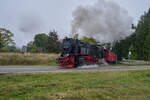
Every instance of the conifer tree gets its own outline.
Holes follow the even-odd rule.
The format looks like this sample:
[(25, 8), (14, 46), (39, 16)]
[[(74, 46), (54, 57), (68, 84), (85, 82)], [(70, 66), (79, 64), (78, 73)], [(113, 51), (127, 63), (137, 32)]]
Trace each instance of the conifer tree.
[(147, 52), (145, 48), (147, 44), (148, 38), (147, 40), (149, 33), (150, 28), (149, 30), (150, 27), (149, 26), (150, 21), (149, 23), (150, 9), (147, 14), (146, 12), (143, 16), (142, 15), (140, 21), (139, 22), (135, 32), (136, 32), (136, 38), (135, 42), (133, 46), (134, 46), (136, 52), (135, 52), (137, 56), (137, 59), (141, 60), (145, 60), (148, 58), (145, 58), (147, 54), (146, 52)]

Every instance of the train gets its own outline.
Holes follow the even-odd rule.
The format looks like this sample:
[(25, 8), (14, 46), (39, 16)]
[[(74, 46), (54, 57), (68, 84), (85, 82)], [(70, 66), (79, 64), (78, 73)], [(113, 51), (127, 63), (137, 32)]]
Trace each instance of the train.
[(65, 38), (64, 40), (63, 38), (62, 47), (62, 51), (60, 56), (57, 60), (60, 67), (65, 68), (74, 68), (85, 65), (100, 64), (106, 63), (111, 64), (115, 64), (117, 59), (116, 60), (116, 56), (115, 53), (109, 51), (98, 45), (88, 44), (90, 43), (84, 42), (83, 42), (80, 40), (72, 38)]

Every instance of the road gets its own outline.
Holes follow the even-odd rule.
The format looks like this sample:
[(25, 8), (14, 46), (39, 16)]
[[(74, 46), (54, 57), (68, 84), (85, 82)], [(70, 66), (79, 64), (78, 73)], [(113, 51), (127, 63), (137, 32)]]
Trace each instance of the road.
[(19, 74), (29, 74), (44, 73), (56, 73), (71, 72), (89, 72), (104, 71), (120, 71), (135, 70), (144, 70), (149, 69), (150, 71), (150, 66), (100, 66), (102, 67), (95, 66), (97, 67), (93, 66), (80, 68), (68, 69), (64, 69), (57, 67), (53, 66), (49, 67), (39, 66), (38, 67), (34, 66), (0, 66), (0, 75)]

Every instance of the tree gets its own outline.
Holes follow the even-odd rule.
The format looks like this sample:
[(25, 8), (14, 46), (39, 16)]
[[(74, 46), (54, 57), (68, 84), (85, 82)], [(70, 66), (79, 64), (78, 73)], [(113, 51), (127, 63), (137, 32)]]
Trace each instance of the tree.
[(147, 14), (147, 19), (148, 25), (147, 23), (148, 27), (148, 30), (147, 28), (148, 35), (147, 35), (145, 40), (144, 43), (143, 47), (144, 49), (143, 54), (144, 52), (144, 59), (146, 60), (150, 60), (150, 8), (149, 11)]
[(58, 39), (58, 36), (56, 31), (50, 31), (48, 35), (48, 39), (46, 45), (46, 51), (49, 53), (59, 53), (61, 50), (61, 43)]
[(8, 30), (4, 28), (0, 28), (0, 49), (3, 49), (1, 48), (6, 47), (11, 44), (15, 44), (12, 38), (13, 37), (13, 33)]
[(147, 49), (148, 50), (147, 46), (149, 46), (148, 43), (148, 41), (150, 38), (148, 40), (147, 38), (149, 37), (150, 31), (150, 8), (149, 10), (146, 14), (146, 11), (145, 14), (141, 16), (141, 18), (138, 24), (135, 33), (136, 31), (136, 38), (135, 42), (133, 46), (134, 46), (136, 52), (135, 52), (137, 56), (137, 59), (142, 60), (147, 60), (147, 51), (148, 53)]
[(34, 43), (36, 47), (37, 47), (40, 52), (45, 52), (46, 51), (45, 46), (46, 48), (46, 44), (48, 40), (48, 35), (44, 33), (39, 34), (35, 35), (34, 39)]
[(38, 53), (39, 52), (38, 49), (34, 43), (31, 48), (32, 48), (31, 51), (33, 53)]
[(134, 44), (132, 44), (129, 49), (129, 50), (131, 53), (131, 58), (129, 58), (133, 60), (137, 59), (137, 54), (135, 53), (136, 51), (133, 45)]
[(121, 60), (123, 58), (127, 58), (128, 56), (128, 52), (130, 51), (132, 52), (131, 59), (142, 60), (149, 60), (150, 58), (149, 59), (150, 49), (150, 8), (149, 11), (143, 15), (142, 15), (140, 20), (139, 21), (137, 26), (132, 25), (132, 28), (135, 29), (135, 32), (129, 36), (125, 39), (121, 40), (120, 41), (115, 43), (113, 47), (113, 51), (117, 54), (118, 58), (118, 60)]
[[(124, 39), (119, 41), (114, 42), (113, 45), (112, 50), (115, 54), (116, 53), (118, 60), (122, 60), (122, 58), (128, 58), (128, 54), (130, 50), (131, 45), (134, 45), (135, 38), (136, 34), (134, 33)], [(131, 53), (135, 53), (135, 49), (134, 52)]]
[(89, 44), (93, 44), (97, 45), (98, 43), (95, 39), (91, 37), (92, 38), (84, 37), (83, 37), (81, 41), (84, 42), (88, 42)]
[(74, 39), (78, 39), (79, 34), (75, 34), (74, 37)]
[(30, 41), (27, 45), (27, 52), (38, 53), (39, 52), (37, 47), (36, 46), (33, 41)]
[(121, 53), (122, 49), (120, 41), (116, 41), (114, 44), (113, 48), (112, 46), (112, 50), (116, 55), (118, 60), (122, 60), (122, 51)]
[(144, 59), (146, 60), (150, 60), (150, 32), (149, 34), (146, 38), (145, 42), (144, 43), (144, 47), (143, 45), (144, 49), (143, 51), (144, 55)]

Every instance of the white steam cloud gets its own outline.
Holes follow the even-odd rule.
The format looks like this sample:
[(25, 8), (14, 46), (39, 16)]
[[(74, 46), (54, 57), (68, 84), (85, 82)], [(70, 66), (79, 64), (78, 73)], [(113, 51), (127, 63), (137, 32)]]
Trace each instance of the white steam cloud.
[(119, 6), (119, 5), (112, 1), (104, 0), (99, 0), (93, 5), (79, 6), (73, 13), (72, 30), (72, 34), (76, 33), (80, 33), (79, 34), (80, 37), (85, 36), (92, 37), (96, 39), (101, 42), (111, 42), (115, 40), (119, 40), (124, 38), (132, 33), (132, 31), (131, 27), (133, 19), (129, 15), (127, 11)]

